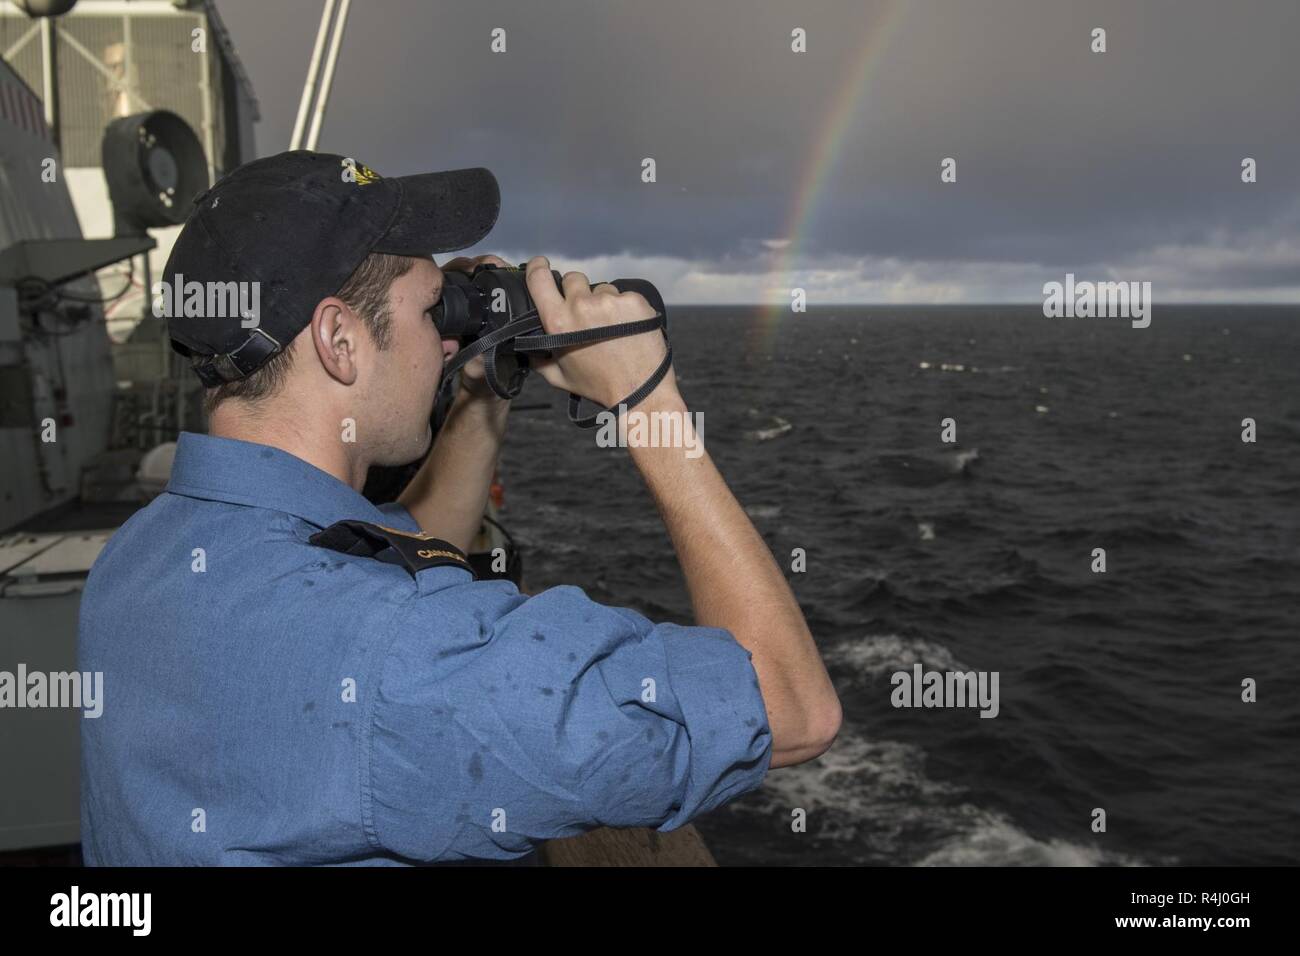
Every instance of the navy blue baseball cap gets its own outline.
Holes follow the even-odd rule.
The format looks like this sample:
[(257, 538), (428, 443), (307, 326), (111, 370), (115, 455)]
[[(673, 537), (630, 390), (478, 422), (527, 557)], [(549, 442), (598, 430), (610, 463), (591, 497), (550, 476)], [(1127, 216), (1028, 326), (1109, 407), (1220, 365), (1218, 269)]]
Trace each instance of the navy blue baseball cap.
[[(206, 388), (243, 378), (286, 347), (310, 321), (319, 300), (336, 294), (371, 252), (426, 258), (471, 247), (485, 237), (497, 220), (500, 204), (498, 183), (490, 171), (481, 167), (386, 178), (351, 158), (297, 149), (241, 165), (199, 196), (170, 253), (162, 278), (161, 300), (173, 349), (188, 357)], [(244, 289), (243, 305), (256, 300), (255, 311), (230, 309), (239, 288)]]

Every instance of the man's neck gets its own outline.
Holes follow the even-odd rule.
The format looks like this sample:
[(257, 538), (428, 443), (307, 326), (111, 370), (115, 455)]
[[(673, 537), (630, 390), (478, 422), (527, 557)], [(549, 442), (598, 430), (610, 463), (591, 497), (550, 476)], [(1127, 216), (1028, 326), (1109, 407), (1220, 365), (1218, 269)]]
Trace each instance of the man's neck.
[(324, 416), (299, 414), (300, 409), (293, 407), (287, 396), (281, 396), (275, 401), (266, 403), (255, 411), (238, 399), (228, 399), (220, 403), (211, 415), (208, 430), (211, 435), (275, 447), (291, 454), (326, 472), (358, 491), (364, 486), (368, 469), (358, 444), (343, 441), (341, 426), (335, 427)]

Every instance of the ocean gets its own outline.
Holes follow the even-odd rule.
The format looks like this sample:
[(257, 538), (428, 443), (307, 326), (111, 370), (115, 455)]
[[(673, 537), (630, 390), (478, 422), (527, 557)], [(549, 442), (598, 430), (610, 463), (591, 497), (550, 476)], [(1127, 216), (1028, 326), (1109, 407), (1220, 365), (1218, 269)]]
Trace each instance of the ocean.
[[(836, 744), (817, 761), (772, 771), (761, 788), (695, 821), (722, 865), (1226, 865), (1300, 863), (1300, 322), (1295, 308), (1156, 306), (1149, 329), (1118, 319), (1047, 319), (1039, 307), (819, 308), (768, 323), (751, 307), (669, 308), (680, 389), (692, 410), (704, 413), (704, 444), (787, 573), (842, 700), (845, 722)], [(514, 412), (502, 459), (506, 525), (522, 547), (529, 590), (574, 583), (602, 603), (633, 607), (655, 620), (691, 622), (689, 602), (667, 534), (626, 450), (597, 447), (594, 433), (568, 424), (563, 398), (534, 375), (517, 404), (551, 402), (548, 410)], [(919, 663), (927, 670), (998, 672), (1000, 712), (990, 720), (974, 709), (894, 708), (890, 675)], [(794, 548), (806, 550), (806, 571), (790, 571)], [(941, 441), (941, 421), (952, 418), (957, 441)], [(1241, 441), (1245, 418), (1255, 420), (1256, 442)], [(1106, 572), (1092, 571), (1096, 548), (1105, 549)], [(1245, 679), (1255, 681), (1257, 701), (1242, 701)], [(792, 827), (796, 807), (807, 813), (803, 833)], [(1094, 831), (1097, 808), (1105, 811), (1105, 832)]]

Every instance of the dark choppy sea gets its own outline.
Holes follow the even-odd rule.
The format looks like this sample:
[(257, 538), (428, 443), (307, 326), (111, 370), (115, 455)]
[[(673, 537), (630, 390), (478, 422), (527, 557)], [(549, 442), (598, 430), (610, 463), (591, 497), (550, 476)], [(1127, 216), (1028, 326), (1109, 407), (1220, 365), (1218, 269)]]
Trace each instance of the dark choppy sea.
[[(762, 788), (696, 822), (722, 864), (1297, 864), (1300, 855), (1300, 311), (1280, 308), (1157, 308), (1150, 328), (1134, 330), (1125, 319), (1045, 319), (1038, 308), (820, 309), (766, 326), (752, 308), (678, 308), (670, 314), (679, 383), (692, 410), (703, 412), (708, 451), (785, 568), (793, 548), (807, 549), (807, 572), (788, 574), (841, 696), (846, 720), (837, 744), (818, 761), (772, 772)], [(690, 607), (668, 539), (626, 451), (596, 448), (594, 436), (568, 424), (560, 397), (535, 378), (519, 402), (553, 401), (549, 411), (516, 413), (503, 457), (508, 526), (524, 548), (529, 589), (576, 583), (601, 602), (635, 607), (652, 618), (690, 622)], [(890, 675), (917, 662), (929, 669), (999, 671), (1000, 714), (983, 720), (976, 710), (892, 708)], [(940, 442), (940, 421), (955, 418), (958, 442)], [(807, 833), (791, 832), (791, 810), (807, 810)], [(1257, 421), (1258, 441), (1242, 443), (1242, 419)], [(1107, 573), (1092, 573), (1092, 550), (1106, 549)], [(1242, 680), (1257, 681), (1258, 703), (1242, 702)], [(1106, 810), (1106, 833), (1092, 832), (1093, 811)]]

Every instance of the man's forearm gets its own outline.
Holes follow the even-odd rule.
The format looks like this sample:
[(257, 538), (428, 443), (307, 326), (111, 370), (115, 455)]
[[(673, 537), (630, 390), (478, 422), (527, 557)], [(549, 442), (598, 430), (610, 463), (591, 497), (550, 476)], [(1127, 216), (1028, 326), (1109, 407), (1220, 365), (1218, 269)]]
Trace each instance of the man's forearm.
[(425, 462), (399, 498), (425, 532), (448, 541), (464, 551), (468, 550), (480, 527), (504, 433), (510, 402), (492, 397), (475, 397), (462, 390), (453, 403)]
[[(781, 570), (708, 455), (688, 459), (679, 448), (633, 447), (630, 452), (659, 508), (683, 569), (697, 624), (726, 628), (753, 656), (752, 662), (760, 681), (773, 734), (773, 768), (816, 757), (829, 743), (822, 728), (839, 723), (838, 700), (802, 613)], [(659, 391), (644, 402), (643, 411), (676, 413), (689, 422), (686, 405), (675, 392)]]

